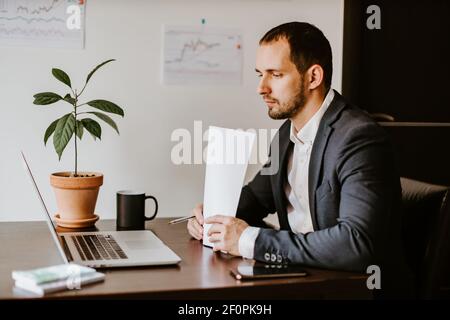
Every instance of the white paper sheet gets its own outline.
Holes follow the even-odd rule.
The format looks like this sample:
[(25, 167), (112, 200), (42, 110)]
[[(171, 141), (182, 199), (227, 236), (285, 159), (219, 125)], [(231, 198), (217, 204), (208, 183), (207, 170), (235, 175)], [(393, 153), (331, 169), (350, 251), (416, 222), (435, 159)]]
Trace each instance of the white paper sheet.
[[(203, 211), (204, 218), (219, 214), (224, 215), (235, 216), (243, 184), (248, 163), (255, 140), (255, 134), (250, 132), (216, 127), (209, 127), (208, 143), (204, 192)], [(211, 225), (204, 225), (203, 244), (213, 248), (213, 244), (209, 242), (207, 234)]]

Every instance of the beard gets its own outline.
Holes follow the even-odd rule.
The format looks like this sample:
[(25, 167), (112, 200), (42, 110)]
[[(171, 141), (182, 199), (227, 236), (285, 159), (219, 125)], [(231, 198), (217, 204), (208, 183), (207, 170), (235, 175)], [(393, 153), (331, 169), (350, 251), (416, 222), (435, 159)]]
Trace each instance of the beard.
[(306, 103), (305, 91), (305, 82), (302, 78), (300, 85), (299, 92), (292, 98), (288, 102), (281, 104), (276, 100), (274, 99), (280, 108), (273, 108), (268, 110), (269, 117), (276, 120), (292, 118), (299, 112), (302, 110)]

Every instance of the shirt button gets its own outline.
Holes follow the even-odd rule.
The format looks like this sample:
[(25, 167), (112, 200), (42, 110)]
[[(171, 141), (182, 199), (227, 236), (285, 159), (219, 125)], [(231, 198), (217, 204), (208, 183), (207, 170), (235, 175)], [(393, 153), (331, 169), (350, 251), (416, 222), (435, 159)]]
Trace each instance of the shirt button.
[(266, 252), (264, 256), (265, 260), (268, 261), (270, 260), (270, 254)]
[(278, 259), (277, 258), (275, 254), (272, 254), (271, 257), (271, 261), (274, 262)]

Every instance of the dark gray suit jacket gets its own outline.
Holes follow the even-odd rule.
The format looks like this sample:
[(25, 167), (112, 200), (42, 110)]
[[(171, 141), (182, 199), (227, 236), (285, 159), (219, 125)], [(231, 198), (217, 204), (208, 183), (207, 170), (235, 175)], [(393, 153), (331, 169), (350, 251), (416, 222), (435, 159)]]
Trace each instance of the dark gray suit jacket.
[[(314, 231), (306, 234), (294, 234), (289, 227), (286, 208), (287, 201), (284, 189), (287, 179), (287, 164), (289, 152), (293, 145), (290, 139), (290, 120), (286, 121), (279, 130), (279, 150), (280, 168), (275, 175), (262, 175), (260, 171), (250, 183), (243, 187), (236, 216), (255, 226), (264, 226), (261, 220), (271, 213), (277, 212), (281, 230), (262, 228), (256, 240), (254, 254), (256, 260), (273, 263), (284, 263), (301, 264), (314, 267), (364, 272), (369, 265), (375, 264), (380, 266), (382, 275), (386, 275), (403, 264), (401, 238), (400, 212), (401, 188), (390, 143), (384, 130), (363, 111), (356, 107), (347, 103), (342, 96), (335, 92), (335, 97), (321, 120), (311, 153), (309, 168), (309, 201)], [(272, 142), (269, 161), (276, 151)]]

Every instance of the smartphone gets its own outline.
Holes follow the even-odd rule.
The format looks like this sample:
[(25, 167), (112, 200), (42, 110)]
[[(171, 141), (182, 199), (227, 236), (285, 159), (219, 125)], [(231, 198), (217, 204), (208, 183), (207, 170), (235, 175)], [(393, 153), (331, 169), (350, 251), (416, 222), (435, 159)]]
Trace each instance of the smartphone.
[(245, 265), (241, 265), (234, 268), (230, 269), (230, 272), (233, 277), (238, 280), (248, 280), (270, 278), (295, 277), (302, 277), (307, 275), (307, 272), (299, 266), (277, 265), (259, 265), (251, 266)]

